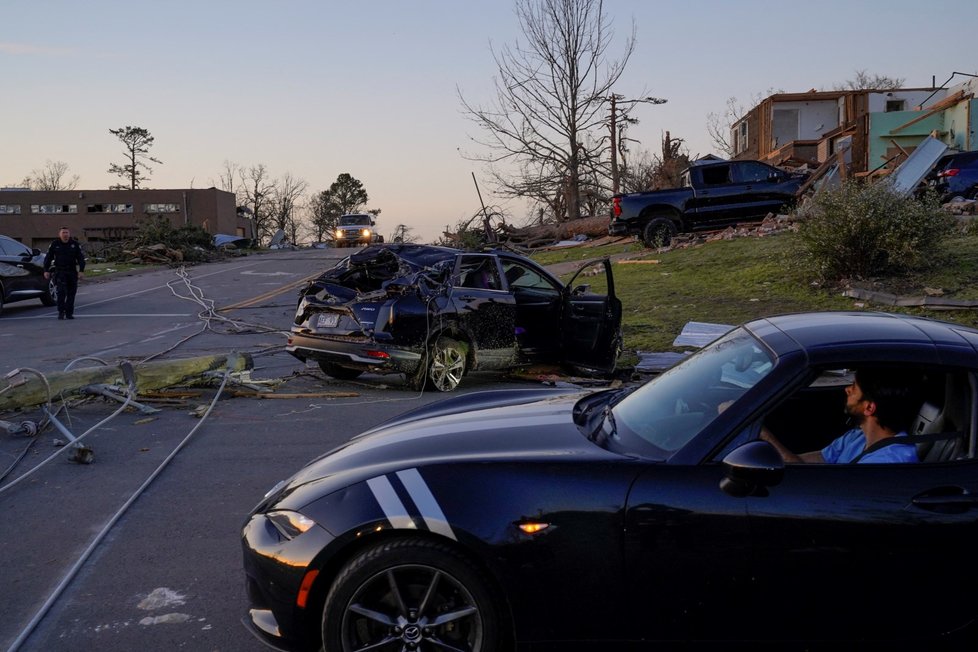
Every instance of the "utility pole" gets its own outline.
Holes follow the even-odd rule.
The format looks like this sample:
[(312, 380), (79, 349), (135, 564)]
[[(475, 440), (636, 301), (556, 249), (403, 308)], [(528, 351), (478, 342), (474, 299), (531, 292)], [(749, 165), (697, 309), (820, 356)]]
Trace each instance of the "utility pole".
[(612, 194), (615, 195), (619, 193), (620, 187), (620, 178), (617, 157), (618, 144), (617, 137), (617, 122), (616, 120), (617, 110), (616, 106), (617, 100), (620, 96), (612, 93), (610, 97), (611, 110), (610, 121), (611, 168), (612, 174)]
[(628, 124), (636, 124), (639, 120), (629, 117), (628, 113), (634, 105), (642, 103), (647, 104), (663, 104), (668, 100), (649, 96), (631, 100), (625, 100), (623, 95), (612, 93), (607, 99), (610, 103), (610, 117), (609, 121), (611, 154), (612, 194), (618, 194), (620, 189), (620, 176), (618, 164), (618, 150), (619, 146), (618, 131), (618, 117), (619, 105), (626, 105), (627, 108), (621, 109), (621, 120)]

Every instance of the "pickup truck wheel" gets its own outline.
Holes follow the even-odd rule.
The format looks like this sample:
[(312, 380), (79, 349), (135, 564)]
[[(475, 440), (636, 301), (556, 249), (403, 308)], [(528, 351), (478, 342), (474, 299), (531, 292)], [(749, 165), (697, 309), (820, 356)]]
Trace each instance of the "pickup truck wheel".
[(666, 247), (671, 243), (672, 238), (676, 235), (677, 231), (675, 224), (669, 218), (663, 217), (657, 217), (650, 220), (645, 226), (642, 233), (642, 238), (643, 242), (646, 246), (651, 248)]

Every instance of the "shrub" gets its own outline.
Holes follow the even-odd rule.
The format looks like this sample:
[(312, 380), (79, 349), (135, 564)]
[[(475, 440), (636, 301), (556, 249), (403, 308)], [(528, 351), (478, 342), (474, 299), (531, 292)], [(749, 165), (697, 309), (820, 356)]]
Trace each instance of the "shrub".
[(820, 280), (833, 282), (843, 279), (882, 276), (926, 268), (941, 258), (943, 240), (954, 229), (954, 218), (942, 209), (936, 196), (928, 194), (920, 198), (906, 198), (894, 192), (890, 184), (885, 182), (868, 184), (849, 182), (836, 189), (823, 189), (798, 211), (801, 222), (799, 234), (803, 249), (803, 257)]

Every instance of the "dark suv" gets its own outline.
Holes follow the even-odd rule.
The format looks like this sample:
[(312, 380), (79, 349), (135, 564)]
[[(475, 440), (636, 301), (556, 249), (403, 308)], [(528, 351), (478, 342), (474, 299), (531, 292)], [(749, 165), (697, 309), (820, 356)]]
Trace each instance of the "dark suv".
[(45, 306), (56, 306), (56, 286), (53, 280), (49, 281), (44, 278), (43, 269), (44, 255), (37, 249), (31, 249), (11, 238), (0, 235), (0, 313), (2, 313), (5, 303), (28, 299), (40, 299)]
[(928, 176), (929, 185), (938, 192), (943, 202), (949, 201), (955, 197), (961, 197), (965, 199), (978, 199), (978, 151), (970, 151), (945, 155), (938, 162)]
[(366, 247), (338, 263), (302, 290), (286, 350), (302, 361), (315, 360), (326, 374), (338, 379), (354, 379), (365, 371), (384, 374), (405, 374), (413, 388), (453, 391), (470, 369), (506, 369), (534, 362), (562, 363), (574, 369), (612, 372), (621, 349), (621, 304), (615, 295), (610, 262), (602, 261), (603, 278), (590, 279), (607, 290), (603, 293), (590, 292), (590, 286), (563, 282), (527, 258), (502, 250), (471, 252), (425, 245), (398, 244)]

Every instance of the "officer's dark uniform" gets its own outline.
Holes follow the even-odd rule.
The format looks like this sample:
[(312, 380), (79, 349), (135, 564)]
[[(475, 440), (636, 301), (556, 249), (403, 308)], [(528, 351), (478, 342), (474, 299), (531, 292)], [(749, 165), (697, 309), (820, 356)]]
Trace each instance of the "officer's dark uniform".
[(71, 239), (66, 243), (57, 238), (51, 245), (45, 257), (44, 264), (44, 270), (52, 273), (56, 281), (59, 319), (66, 318), (73, 319), (74, 302), (78, 283), (78, 272), (83, 272), (85, 267), (85, 258), (80, 245), (75, 239)]

